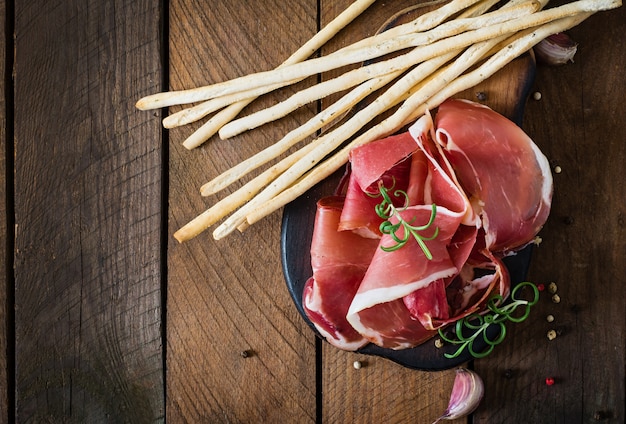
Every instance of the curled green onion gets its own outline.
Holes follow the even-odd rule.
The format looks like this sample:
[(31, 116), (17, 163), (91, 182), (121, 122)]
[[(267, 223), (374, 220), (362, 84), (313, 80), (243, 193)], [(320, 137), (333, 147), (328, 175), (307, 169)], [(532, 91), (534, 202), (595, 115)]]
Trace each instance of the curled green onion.
[[(539, 301), (539, 290), (532, 282), (522, 282), (515, 286), (511, 293), (511, 302), (499, 308), (504, 299), (501, 295), (492, 296), (487, 303), (487, 308), (492, 313), (482, 314), (474, 314), (456, 321), (454, 328), (454, 334), (455, 338), (446, 336), (442, 329), (438, 330), (440, 337), (445, 341), (460, 347), (452, 354), (444, 353), (445, 358), (454, 358), (458, 356), (466, 349), (475, 358), (482, 358), (488, 355), (493, 351), (494, 347), (502, 342), (506, 335), (505, 320), (517, 323), (524, 321), (530, 315), (530, 308)], [(533, 296), (531, 300), (518, 298), (518, 293), (522, 287), (531, 287), (533, 291)], [(495, 339), (490, 339), (486, 331), (489, 326), (497, 326), (499, 331)], [(475, 340), (482, 340), (488, 347), (482, 351), (476, 351), (474, 346)], [(520, 315), (513, 315), (518, 308), (524, 312)], [(471, 333), (469, 336), (465, 335), (469, 329)]]
[[(427, 258), (432, 261), (432, 254), (424, 242), (435, 239), (438, 235), (440, 229), (436, 227), (432, 236), (426, 237), (419, 233), (428, 230), (434, 222), (437, 212), (437, 206), (433, 202), (431, 213), (429, 220), (425, 225), (419, 226), (412, 225), (413, 220), (409, 222), (404, 220), (399, 212), (406, 210), (409, 205), (409, 201), (407, 193), (402, 190), (392, 190), (395, 185), (395, 179), (392, 187), (388, 189), (379, 181), (379, 191), (383, 200), (375, 206), (375, 210), (378, 216), (384, 220), (379, 227), (380, 233), (389, 235), (393, 239), (394, 244), (387, 246), (381, 246), (381, 249), (387, 252), (394, 251), (404, 246), (411, 238), (415, 239)], [(402, 199), (403, 206), (397, 208), (393, 203), (390, 193), (391, 191), (396, 199)], [(398, 221), (395, 225), (390, 220), (394, 215)]]

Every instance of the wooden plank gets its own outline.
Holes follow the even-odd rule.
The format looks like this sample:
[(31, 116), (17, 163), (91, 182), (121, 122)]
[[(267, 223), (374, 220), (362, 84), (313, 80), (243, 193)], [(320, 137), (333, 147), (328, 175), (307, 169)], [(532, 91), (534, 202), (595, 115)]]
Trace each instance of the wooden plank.
[[(626, 283), (624, 204), (626, 193), (623, 170), (626, 160), (623, 131), (626, 114), (623, 102), (626, 97), (626, 54), (619, 40), (626, 29), (626, 11), (622, 8), (591, 17), (569, 32), (579, 46), (574, 62), (562, 67), (539, 66), (535, 86), (542, 96), (540, 101), (529, 100), (524, 127), (547, 155), (554, 167), (559, 166), (563, 172), (554, 174), (555, 188), (552, 214), (541, 235), (543, 242), (535, 251), (529, 278), (536, 283), (556, 282), (561, 302), (555, 305), (550, 299), (551, 294), (544, 292), (527, 322), (512, 326), (505, 342), (488, 359), (475, 362), (488, 387), (488, 392), (474, 419), (474, 423), (511, 422), (624, 422), (625, 365), (626, 339), (624, 334)], [(549, 342), (545, 333), (554, 328), (560, 336)], [(557, 382), (552, 386), (546, 386), (545, 379), (551, 375)], [(549, 324), (545, 318), (550, 313), (556, 318)]]
[[(241, 233), (233, 234), (220, 241), (213, 241), (210, 231), (180, 246), (171, 236), (168, 253), (167, 366), (167, 419), (172, 422), (312, 422), (316, 420), (315, 398), (315, 338), (297, 314), (286, 288), (280, 265), (280, 212)], [(172, 89), (189, 88), (275, 67), (316, 32), (316, 2), (306, 1), (283, 2), (270, 0), (247, 3), (217, 0), (209, 7), (202, 1), (173, 1), (170, 5), (170, 78)], [(199, 196), (199, 186), (280, 137), (316, 112), (313, 104), (284, 119), (227, 141), (214, 138), (198, 149), (189, 152), (181, 146), (183, 141), (200, 123), (170, 130), (170, 203), (169, 228), (171, 234), (226, 194), (220, 193), (207, 199)], [(261, 98), (246, 110), (253, 110), (267, 105), (295, 91), (289, 88)], [(294, 89), (302, 88), (311, 82), (305, 81)]]
[[(7, 132), (7, 109), (11, 107), (6, 104), (6, 81), (4, 77), (0, 82), (0, 233), (5, 236), (4, 241), (0, 245), (0, 297), (1, 301), (0, 306), (0, 353), (0, 389), (0, 422), (9, 422), (11, 417), (9, 407), (9, 392), (13, 387), (13, 382), (9, 380), (10, 376), (9, 367), (11, 363), (10, 356), (10, 334), (9, 329), (12, 324), (8, 308), (11, 298), (9, 276), (12, 275), (8, 261), (11, 242), (9, 228), (9, 216), (12, 199), (7, 191), (7, 169), (11, 169), (11, 165), (7, 166), (8, 137)], [(6, 57), (6, 42), (1, 42), (0, 47), (0, 55), (3, 59), (0, 63), (0, 75), (5, 76), (7, 68)], [(0, 1), (0, 16), (4, 18), (0, 21), (0, 34), (6, 34), (6, 1)]]
[(164, 420), (164, 396), (161, 327), (161, 128), (154, 116), (135, 110), (135, 100), (161, 87), (159, 24), (159, 2), (120, 0), (107, 2), (57, 1), (18, 2), (15, 11), (16, 62), (15, 67), (15, 207), (16, 220), (15, 271), (17, 422), (151, 422)]
[[(390, 423), (413, 422), (432, 422), (446, 409), (454, 377), (454, 371), (428, 372), (410, 370), (384, 359), (359, 355), (338, 350), (327, 343), (322, 343), (322, 354), (322, 422), (327, 423), (366, 423), (379, 422)], [(333, 51), (367, 36), (372, 35), (394, 15), (415, 4), (413, 1), (395, 1), (374, 4), (323, 50), (323, 52)], [(321, 19), (323, 25), (351, 4), (349, 0), (337, 1), (322, 1)], [(365, 366), (357, 371), (352, 365), (355, 360), (360, 360)], [(325, 78), (330, 78), (333, 73), (329, 73)]]

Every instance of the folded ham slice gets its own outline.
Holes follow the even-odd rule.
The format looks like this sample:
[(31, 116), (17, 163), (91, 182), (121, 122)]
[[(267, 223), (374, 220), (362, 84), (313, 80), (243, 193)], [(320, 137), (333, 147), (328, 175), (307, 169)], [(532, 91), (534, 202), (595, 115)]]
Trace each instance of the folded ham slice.
[[(552, 181), (546, 158), (523, 131), (505, 118), (484, 106), (460, 100), (448, 100), (440, 106), (434, 123), (429, 113), (422, 117), (407, 132), (364, 145), (351, 152), (349, 181), (344, 195), (326, 198), (319, 201), (311, 250), (313, 275), (306, 285), (303, 296), (304, 308), (310, 320), (330, 343), (342, 349), (355, 350), (370, 342), (385, 348), (400, 349), (413, 347), (432, 337), (436, 330), (470, 314), (482, 311), (491, 295), (509, 296), (510, 278), (501, 258), (529, 243), (545, 222), (550, 208)], [(437, 206), (434, 221), (423, 235), (432, 258), (428, 258), (416, 240), (411, 238), (403, 247), (392, 251), (385, 250), (395, 242), (390, 235), (381, 233), (379, 226), (382, 221), (373, 208), (381, 199), (376, 197), (379, 185), (404, 191), (409, 201), (408, 207), (402, 208), (404, 199), (398, 200), (399, 216), (415, 225), (425, 224), (431, 217), (433, 203)], [(389, 219), (393, 224), (399, 222), (397, 214)]]
[(551, 205), (553, 182), (548, 160), (530, 138), (517, 125), (484, 105), (462, 100), (448, 100), (440, 106), (436, 116), (436, 140), (443, 148), (447, 157), (452, 165), (459, 181), (470, 198), (477, 214), (481, 216), (487, 239), (487, 248), (496, 252), (513, 251), (532, 241), (547, 219)]
[(303, 291), (303, 306), (306, 314), (322, 335), (333, 345), (346, 350), (355, 350), (366, 344), (367, 340), (354, 329), (346, 320), (346, 312), (370, 263), (378, 243), (376, 239), (364, 238), (350, 231), (337, 231), (344, 202), (344, 197), (333, 196), (322, 199), (318, 202), (311, 248), (311, 263), (314, 276), (308, 280)]

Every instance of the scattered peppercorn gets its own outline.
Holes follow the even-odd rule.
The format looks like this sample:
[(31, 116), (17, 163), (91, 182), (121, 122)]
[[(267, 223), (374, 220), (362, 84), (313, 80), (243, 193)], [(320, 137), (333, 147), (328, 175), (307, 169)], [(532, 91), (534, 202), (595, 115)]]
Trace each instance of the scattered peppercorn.
[(533, 99), (537, 101), (538, 101), (542, 98), (542, 94), (538, 91), (533, 93)]
[(547, 386), (551, 386), (555, 384), (555, 379), (552, 377), (547, 377), (545, 380), (545, 382)]
[(552, 322), (553, 322), (555, 318), (554, 317), (554, 316), (550, 314), (551, 315), (547, 315), (546, 318), (547, 322), (551, 323)]
[(562, 172), (562, 168), (558, 165), (554, 167), (554, 171), (556, 174), (560, 174)]
[(561, 300), (559, 295), (558, 294), (554, 294), (552, 297), (552, 301), (555, 303), (560, 303)]
[(545, 285), (542, 283), (541, 283), (537, 285), (537, 289), (541, 292), (545, 290)]
[(558, 288), (557, 287), (556, 283), (552, 282), (551, 282), (548, 287), (549, 292), (552, 294), (556, 293)]
[(487, 94), (485, 92), (481, 91), (477, 92), (476, 91), (476, 96), (479, 101), (485, 101), (487, 98)]
[(509, 368), (508, 368), (504, 371), (503, 375), (506, 379), (510, 379), (513, 378), (513, 370)]
[(357, 370), (362, 368), (362, 363), (359, 361), (354, 361), (353, 365), (354, 369), (358, 369)]
[(443, 341), (441, 339), (437, 338), (434, 343), (435, 343), (435, 347), (438, 348), (438, 349), (443, 347)]
[(547, 338), (550, 340), (554, 340), (557, 336), (557, 332), (554, 330), (549, 330), (547, 334)]

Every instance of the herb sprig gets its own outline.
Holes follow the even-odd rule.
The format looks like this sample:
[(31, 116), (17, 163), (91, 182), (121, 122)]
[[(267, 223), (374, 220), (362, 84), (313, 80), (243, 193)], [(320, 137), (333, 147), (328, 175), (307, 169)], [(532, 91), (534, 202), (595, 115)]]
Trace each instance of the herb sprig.
[[(429, 220), (425, 225), (419, 226), (413, 225), (415, 218), (410, 221), (404, 220), (400, 213), (409, 207), (409, 201), (408, 194), (402, 190), (394, 190), (395, 184), (395, 178), (391, 188), (385, 188), (381, 180), (378, 185), (380, 194), (383, 200), (375, 206), (375, 210), (378, 216), (384, 220), (378, 227), (382, 234), (386, 234), (391, 236), (395, 243), (390, 246), (381, 246), (382, 250), (389, 252), (397, 250), (404, 246), (413, 236), (424, 253), (427, 259), (432, 260), (432, 254), (424, 242), (435, 239), (438, 235), (440, 229), (436, 227), (432, 236), (426, 237), (419, 233), (430, 228), (434, 222), (437, 212), (437, 206), (433, 202), (431, 213)], [(397, 208), (393, 202), (390, 193), (396, 198), (402, 200), (403, 206)], [(398, 222), (394, 224), (390, 220), (394, 215)], [(397, 231), (402, 228), (401, 232)]]
[[(504, 301), (502, 295), (495, 295), (487, 302), (487, 308), (492, 313), (483, 315), (479, 314), (473, 314), (456, 322), (454, 333), (456, 339), (448, 337), (441, 328), (438, 331), (441, 338), (445, 341), (452, 344), (460, 345), (458, 349), (452, 354), (444, 353), (445, 358), (454, 358), (460, 355), (463, 350), (467, 348), (470, 354), (476, 358), (481, 358), (485, 357), (491, 353), (496, 345), (500, 344), (504, 339), (506, 335), (506, 330), (505, 321), (509, 321), (518, 323), (524, 321), (529, 315), (531, 306), (535, 305), (539, 299), (539, 291), (536, 285), (530, 282), (522, 282), (515, 286), (511, 293), (511, 298), (512, 302), (502, 307), (497, 306)], [(524, 287), (532, 287), (533, 296), (531, 300), (522, 299), (517, 297), (518, 293)], [(499, 334), (494, 339), (490, 339), (486, 332), (487, 328), (492, 325), (499, 326)], [(487, 349), (481, 352), (477, 352), (474, 347), (474, 342), (480, 338), (488, 345)], [(523, 314), (518, 316), (513, 314), (517, 308), (524, 308)], [(474, 331), (468, 336), (464, 335), (464, 328)]]

